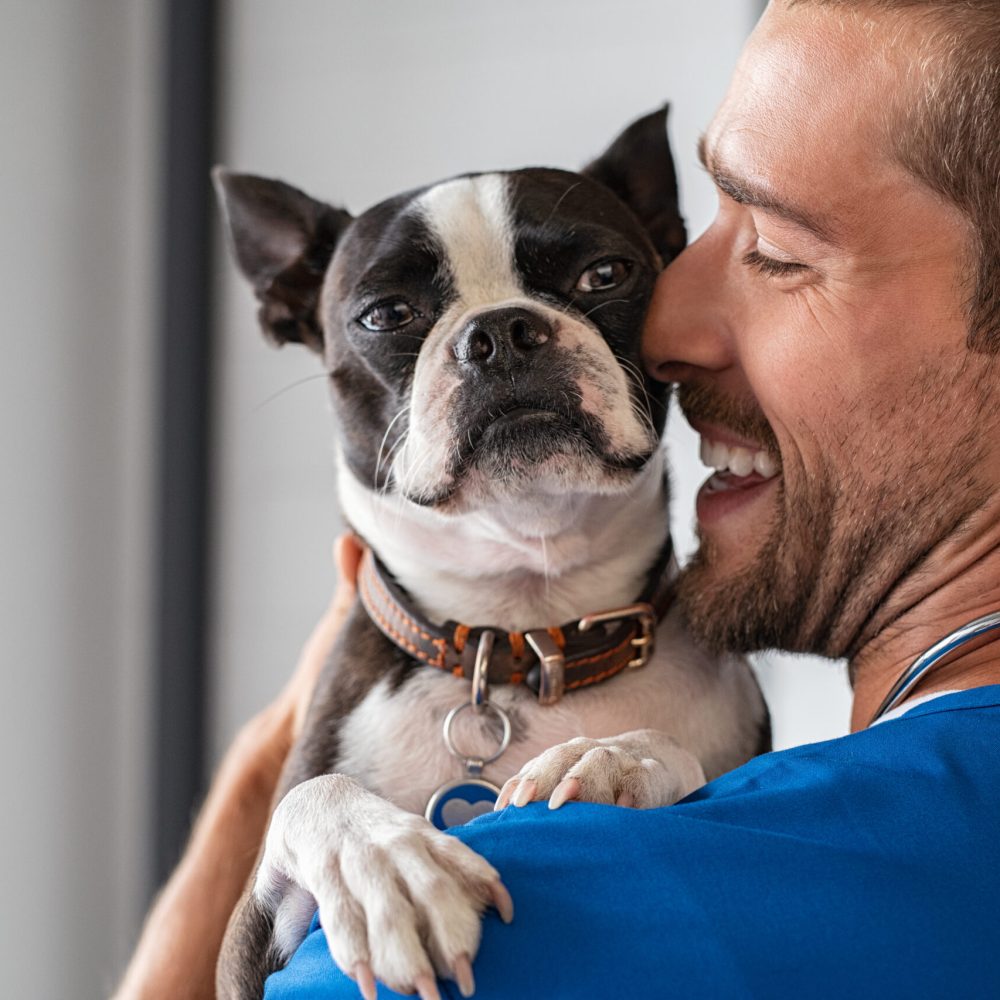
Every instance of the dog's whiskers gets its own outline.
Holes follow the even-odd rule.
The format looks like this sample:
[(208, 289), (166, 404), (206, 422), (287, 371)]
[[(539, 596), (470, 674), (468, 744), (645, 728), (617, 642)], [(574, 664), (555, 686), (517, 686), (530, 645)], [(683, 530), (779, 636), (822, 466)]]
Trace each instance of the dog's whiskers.
[(409, 428), (406, 428), (400, 435), (387, 451), (384, 458), (384, 462), (387, 472), (385, 479), (385, 483), (380, 491), (383, 495), (388, 492), (392, 475), (392, 471), (391, 467), (394, 456), (405, 442), (409, 434)]
[(642, 393), (641, 399), (633, 395), (631, 396), (632, 410), (640, 421), (646, 428), (653, 439), (657, 436), (652, 416), (652, 400), (646, 388), (644, 375), (637, 365), (625, 357), (618, 360), (624, 369), (634, 375), (634, 383)]
[(404, 467), (400, 470), (399, 481), (399, 488), (397, 492), (397, 501), (395, 506), (396, 518), (395, 526), (398, 527), (399, 523), (402, 518), (407, 496), (415, 492), (414, 486), (422, 472), (432, 459), (430, 451), (425, 451), (416, 462), (407, 462), (405, 454), (402, 463)]
[(385, 432), (379, 446), (373, 480), (373, 489), (378, 490), (379, 475), (383, 460), (383, 453), (386, 443), (394, 425), (409, 409), (409, 404), (405, 404), (390, 421), (386, 428)]
[(584, 319), (590, 316), (599, 309), (609, 305), (622, 303), (626, 303), (630, 300), (623, 298), (613, 299), (600, 303), (583, 313)]
[(264, 400), (254, 406), (251, 412), (255, 413), (267, 405), (291, 390), (318, 379), (322, 379), (326, 380), (329, 376), (327, 372), (322, 372), (301, 378), (285, 386), (266, 397)]
[(645, 375), (636, 363), (625, 357), (618, 358), (620, 364), (634, 375), (638, 384), (645, 392)]
[(546, 226), (553, 217), (558, 209), (566, 198), (583, 182), (577, 181), (569, 185), (557, 200), (549, 214), (542, 225)]
[[(384, 461), (388, 470), (384, 485), (376, 491), (376, 495), (384, 498), (389, 495), (390, 486), (396, 478), (391, 469), (392, 456), (407, 440), (410, 428), (406, 428), (401, 434), (386, 453)], [(373, 508), (376, 520), (380, 531), (384, 529), (383, 508), (376, 503)], [(397, 494), (395, 505), (398, 525), (399, 513), (402, 503)]]

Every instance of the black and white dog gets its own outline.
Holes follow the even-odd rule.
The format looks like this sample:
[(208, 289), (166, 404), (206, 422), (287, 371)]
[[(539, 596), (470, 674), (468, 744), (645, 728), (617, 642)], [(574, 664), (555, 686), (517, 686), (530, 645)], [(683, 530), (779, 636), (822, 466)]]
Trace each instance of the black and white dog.
[(574, 799), (648, 807), (669, 804), (768, 746), (767, 712), (745, 662), (711, 657), (693, 647), (668, 599), (671, 579), (665, 469), (661, 446), (666, 388), (644, 376), (638, 351), (642, 321), (658, 271), (685, 243), (663, 109), (634, 123), (582, 173), (537, 168), (462, 176), (391, 198), (355, 218), (278, 181), (216, 171), (235, 257), (258, 295), (263, 332), (276, 343), (301, 342), (323, 358), (339, 426), (339, 493), (345, 517), (371, 548), (362, 564), (357, 603), (317, 688), (304, 735), (290, 756), (258, 869), (231, 921), (218, 970), (220, 997), (253, 997), (300, 942), (317, 905), (334, 960), (373, 996), (372, 973), (392, 987), (434, 996), (433, 973), (454, 977), (468, 993), (483, 907), (492, 904), (509, 918), (510, 901), (493, 867), (438, 829), (490, 808), (505, 781), (500, 803)]

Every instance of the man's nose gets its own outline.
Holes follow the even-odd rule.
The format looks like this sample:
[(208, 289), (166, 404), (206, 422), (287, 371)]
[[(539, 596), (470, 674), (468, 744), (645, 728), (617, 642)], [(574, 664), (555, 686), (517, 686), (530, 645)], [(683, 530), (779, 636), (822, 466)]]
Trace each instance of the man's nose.
[(726, 267), (719, 255), (721, 249), (709, 231), (693, 243), (665, 268), (658, 279), (645, 322), (642, 343), (642, 352), (646, 369), (652, 377), (662, 381), (685, 381), (697, 370), (719, 371), (731, 364), (729, 326), (725, 313), (726, 289)]

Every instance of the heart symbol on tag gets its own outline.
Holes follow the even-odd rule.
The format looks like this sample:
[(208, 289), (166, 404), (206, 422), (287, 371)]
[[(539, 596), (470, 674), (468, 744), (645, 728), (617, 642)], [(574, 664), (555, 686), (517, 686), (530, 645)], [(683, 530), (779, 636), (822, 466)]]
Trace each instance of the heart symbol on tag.
[(464, 824), (479, 816), (493, 811), (493, 802), (489, 800), (483, 800), (472, 802), (458, 798), (451, 798), (442, 808), (441, 817), (447, 828)]

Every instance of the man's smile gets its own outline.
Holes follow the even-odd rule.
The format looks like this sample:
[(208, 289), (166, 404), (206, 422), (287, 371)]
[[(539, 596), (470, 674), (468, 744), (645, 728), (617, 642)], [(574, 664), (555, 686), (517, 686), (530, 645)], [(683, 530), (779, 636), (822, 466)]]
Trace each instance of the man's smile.
[(770, 486), (780, 478), (781, 467), (779, 458), (772, 452), (728, 429), (693, 419), (690, 424), (701, 435), (700, 458), (703, 464), (714, 470), (714, 474), (702, 485), (697, 497), (697, 515), (699, 523), (705, 526), (743, 507), (767, 493)]

